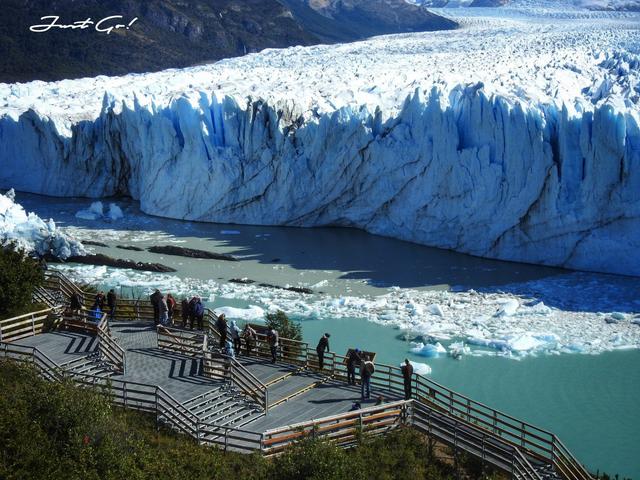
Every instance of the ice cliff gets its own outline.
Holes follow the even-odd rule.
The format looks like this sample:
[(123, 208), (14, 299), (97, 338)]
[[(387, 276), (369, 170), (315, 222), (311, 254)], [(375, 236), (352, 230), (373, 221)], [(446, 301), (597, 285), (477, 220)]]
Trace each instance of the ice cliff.
[(82, 244), (78, 241), (61, 232), (56, 226), (54, 220), (45, 221), (33, 213), (27, 213), (22, 206), (15, 202), (15, 194), (13, 190), (9, 190), (6, 194), (0, 194), (0, 246), (5, 247), (12, 245), (28, 253), (34, 252), (40, 255), (50, 254), (63, 259), (75, 255), (82, 255), (86, 253)]
[(480, 256), (640, 276), (640, 17), (630, 13), (553, 12), (537, 9), (532, 20), (517, 9), (459, 9), (458, 31), (380, 37), (355, 44), (272, 50), (207, 66), (142, 75), (44, 83), (0, 85), (0, 186), (50, 195), (97, 197), (131, 194), (148, 214), (204, 221), (306, 226), (341, 225)]

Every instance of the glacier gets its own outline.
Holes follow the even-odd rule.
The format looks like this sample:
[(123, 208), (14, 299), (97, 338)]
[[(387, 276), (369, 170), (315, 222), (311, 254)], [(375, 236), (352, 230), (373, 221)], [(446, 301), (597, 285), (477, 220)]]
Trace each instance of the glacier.
[(10, 246), (28, 253), (35, 253), (41, 256), (50, 255), (63, 259), (74, 256), (87, 254), (84, 247), (78, 240), (60, 230), (52, 219), (45, 221), (33, 213), (27, 213), (22, 206), (15, 201), (15, 193), (12, 189), (4, 194), (0, 194), (0, 247), (6, 248)]
[(313, 227), (327, 225), (355, 227), (374, 233), (484, 257), (640, 276), (640, 81), (640, 15), (630, 12), (596, 12), (575, 7), (565, 9), (519, 0), (504, 8), (464, 8), (444, 10), (461, 25), (460, 30), (385, 36), (351, 44), (271, 50), (193, 68), (115, 77), (0, 85), (0, 187), (56, 196), (108, 197), (126, 195), (138, 200), (144, 213), (196, 221)]

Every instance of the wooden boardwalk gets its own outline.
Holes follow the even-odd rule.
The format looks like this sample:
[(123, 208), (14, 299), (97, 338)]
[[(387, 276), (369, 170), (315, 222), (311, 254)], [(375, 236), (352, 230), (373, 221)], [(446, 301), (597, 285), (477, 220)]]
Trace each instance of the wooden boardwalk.
[[(466, 397), (426, 377), (414, 374), (411, 378), (413, 391), (411, 400), (403, 401), (403, 375), (397, 366), (377, 364), (371, 383), (371, 400), (360, 402), (360, 388), (346, 384), (345, 357), (332, 353), (325, 355), (325, 370), (318, 372), (316, 351), (304, 342), (282, 338), (279, 362), (271, 364), (267, 338), (259, 333), (254, 356), (227, 357), (214, 347), (220, 338), (215, 328), (216, 314), (206, 308), (204, 325), (207, 331), (198, 333), (179, 329), (157, 328), (148, 320), (154, 314), (148, 302), (120, 300), (117, 319), (110, 321), (105, 314), (97, 323), (87, 310), (79, 316), (63, 315), (58, 298), (67, 301), (72, 294), (79, 294), (88, 300), (91, 296), (61, 274), (53, 272), (46, 275), (45, 292), (39, 297), (52, 299), (51, 308), (0, 321), (0, 356), (32, 362), (45, 378), (54, 381), (70, 378), (81, 385), (102, 387), (114, 404), (153, 413), (157, 422), (195, 438), (200, 443), (246, 452), (260, 451), (265, 455), (279, 454), (293, 442), (308, 436), (319, 436), (344, 446), (354, 445), (362, 431), (369, 435), (382, 435), (403, 425), (415, 428), (434, 440), (449, 446), (456, 452), (465, 452), (519, 479), (538, 480), (591, 480), (591, 476), (554, 434)], [(65, 327), (80, 328), (84, 333), (65, 331)], [(57, 326), (58, 330), (44, 334), (51, 326)], [(357, 401), (361, 403), (359, 410), (352, 408)]]
[[(346, 384), (314, 371), (305, 369), (281, 362), (273, 364), (263, 358), (238, 356), (237, 360), (263, 383), (267, 385), (270, 405), (267, 415), (262, 415), (243, 425), (243, 429), (259, 432), (300, 422), (349, 412), (355, 402), (360, 402), (360, 388)], [(158, 348), (158, 335), (152, 322), (131, 322), (121, 321), (110, 324), (111, 333), (126, 352), (127, 366), (125, 375), (109, 375), (112, 379), (161, 387), (178, 401), (185, 403), (193, 399), (217, 392), (226, 385), (224, 381), (203, 377), (199, 359)], [(20, 339), (14, 343), (18, 345), (35, 346), (57, 363), (61, 365), (94, 353), (97, 347), (95, 337), (83, 333), (70, 331), (57, 331)], [(361, 403), (364, 407), (374, 405), (378, 396), (382, 395), (386, 401), (399, 400), (399, 396), (387, 390), (372, 388), (371, 399)]]

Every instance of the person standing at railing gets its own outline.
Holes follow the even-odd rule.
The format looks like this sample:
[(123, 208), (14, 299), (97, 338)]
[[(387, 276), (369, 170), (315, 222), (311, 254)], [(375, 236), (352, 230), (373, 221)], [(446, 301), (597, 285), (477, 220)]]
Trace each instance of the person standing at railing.
[(161, 296), (159, 303), (159, 321), (161, 325), (166, 326), (167, 326), (169, 322), (168, 319), (168, 306), (167, 301), (165, 296)]
[(316, 348), (316, 352), (318, 357), (318, 361), (319, 369), (322, 370), (324, 365), (324, 357), (325, 351), (330, 353), (329, 343), (330, 333), (325, 333), (320, 339)]
[(360, 351), (357, 347), (355, 350), (350, 350), (347, 358), (347, 362), (346, 366), (347, 370), (347, 380), (350, 385), (356, 385), (356, 381), (355, 376), (356, 367), (360, 364), (361, 360), (360, 355)]
[(414, 370), (412, 365), (409, 359), (405, 359), (404, 363), (401, 367), (402, 375), (403, 375), (404, 387), (405, 400), (411, 399), (412, 393), (412, 382)]
[[(194, 313), (195, 321), (196, 319), (198, 325), (198, 329), (200, 330), (204, 329), (203, 328), (204, 306), (205, 305), (203, 305), (200, 297), (194, 297), (196, 298), (194, 306)], [(193, 328), (193, 324), (192, 322), (192, 326)]]
[(173, 325), (173, 316), (175, 308), (177, 303), (175, 299), (171, 294), (167, 294), (166, 299), (166, 301), (168, 309), (167, 314), (168, 312), (168, 318), (169, 324)]
[(182, 328), (186, 328), (188, 323), (189, 315), (189, 301), (184, 297), (181, 302), (181, 306)]
[(361, 362), (360, 372), (361, 378), (361, 397), (363, 401), (366, 399), (370, 399), (370, 384), (371, 378), (375, 370), (373, 362), (368, 360), (364, 360), (366, 361)]
[(149, 297), (153, 308), (154, 316), (154, 324), (158, 326), (160, 319), (160, 302), (162, 295), (158, 289), (156, 289), (153, 294)]
[(190, 299), (190, 300), (188, 304), (188, 314), (190, 329), (193, 330), (195, 322), (196, 314), (195, 312), (196, 308), (197, 297), (195, 296)]
[(95, 303), (99, 308), (101, 311), (105, 311), (105, 307), (106, 299), (103, 291), (99, 291), (96, 296), (95, 299)]
[(235, 351), (240, 355), (241, 343), (241, 335), (242, 331), (237, 325), (235, 320), (232, 320), (230, 326), (231, 339), (232, 339)]
[(275, 328), (271, 328), (267, 335), (267, 340), (269, 344), (272, 358), (272, 363), (276, 363), (277, 357), (277, 350), (279, 346), (279, 334)]
[(218, 316), (216, 322), (216, 326), (220, 339), (220, 350), (224, 349), (226, 344), (228, 333), (228, 327), (225, 314), (223, 313)]
[(249, 357), (253, 348), (256, 344), (257, 340), (257, 332), (247, 323), (243, 332), (243, 335), (245, 342), (246, 353)]
[(107, 295), (107, 303), (109, 310), (109, 316), (110, 320), (114, 320), (115, 318), (117, 299), (114, 289), (110, 289)]
[(79, 314), (82, 308), (82, 300), (80, 294), (77, 292), (73, 292), (70, 298), (70, 309), (72, 314)]

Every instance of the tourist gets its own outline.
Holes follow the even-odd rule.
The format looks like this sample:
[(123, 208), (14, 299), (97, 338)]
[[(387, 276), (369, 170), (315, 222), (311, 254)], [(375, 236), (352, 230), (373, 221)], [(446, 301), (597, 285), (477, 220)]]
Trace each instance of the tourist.
[(230, 329), (231, 337), (233, 341), (235, 351), (240, 355), (241, 343), (241, 335), (242, 331), (237, 325), (235, 320), (231, 321)]
[(150, 294), (150, 301), (153, 307), (154, 317), (154, 325), (158, 325), (160, 318), (160, 302), (162, 295), (157, 288), (151, 296)]
[(350, 411), (356, 411), (361, 409), (361, 403), (359, 402), (354, 402), (351, 407)]
[(166, 299), (166, 297), (162, 295), (159, 302), (159, 323), (163, 325), (163, 326), (167, 326), (168, 324), (168, 305)]
[(173, 325), (173, 316), (175, 308), (177, 303), (173, 296), (171, 294), (167, 294), (166, 301), (168, 309), (167, 314), (168, 312), (168, 318), (169, 324)]
[(75, 292), (71, 294), (70, 301), (70, 309), (72, 314), (79, 314), (82, 309), (82, 299), (79, 293)]
[(181, 306), (182, 328), (186, 328), (188, 323), (189, 317), (189, 308), (190, 310), (189, 302), (186, 297), (183, 297), (183, 298), (181, 302)]
[(380, 395), (377, 398), (377, 400), (375, 406), (379, 406), (383, 404), (385, 400), (384, 396)]
[(106, 301), (105, 296), (103, 291), (99, 291), (101, 292), (98, 292), (95, 298), (95, 302), (102, 312), (105, 308), (105, 303)]
[(97, 323), (100, 321), (102, 316), (102, 310), (100, 307), (98, 300), (96, 299), (92, 308), (90, 312), (92, 318), (93, 317)]
[(276, 363), (277, 357), (277, 350), (279, 346), (279, 334), (275, 328), (271, 328), (267, 335), (267, 340), (269, 344), (272, 358), (272, 363)]
[(253, 348), (257, 341), (257, 332), (249, 325), (251, 324), (246, 324), (243, 332), (243, 336), (245, 341), (246, 353), (249, 357)]
[(404, 382), (404, 390), (405, 400), (411, 399), (412, 384), (413, 372), (414, 372), (413, 367), (411, 363), (408, 359), (405, 359), (405, 364), (401, 368), (402, 373)]
[(235, 359), (235, 355), (233, 343), (229, 340), (228, 339), (225, 343), (224, 353), (228, 356)]
[(329, 343), (330, 333), (325, 333), (320, 339), (316, 348), (316, 353), (317, 351), (319, 369), (322, 370), (324, 365), (324, 357), (325, 351), (330, 353)]
[(115, 320), (115, 316), (117, 299), (116, 293), (115, 293), (114, 289), (110, 289), (107, 295), (107, 303), (109, 310), (109, 316), (110, 320)]
[(216, 326), (220, 339), (220, 349), (223, 349), (226, 343), (228, 334), (228, 327), (225, 314), (223, 313), (218, 316), (216, 322)]
[(350, 385), (356, 385), (355, 372), (356, 368), (360, 363), (361, 360), (360, 355), (360, 351), (357, 347), (355, 350), (350, 350), (347, 359), (347, 380)]
[(193, 296), (189, 302), (188, 307), (188, 317), (189, 319), (190, 329), (193, 330), (195, 322), (196, 316), (195, 309), (197, 308), (195, 307), (197, 300), (197, 296)]
[[(205, 305), (203, 305), (200, 297), (195, 297), (196, 299), (194, 306), (194, 318), (197, 322), (199, 331), (203, 329), (204, 306)], [(193, 328), (193, 324), (192, 322), (192, 326)]]
[(363, 401), (366, 399), (370, 399), (370, 385), (371, 377), (374, 373), (375, 369), (373, 362), (369, 360), (364, 360), (366, 361), (361, 362), (360, 370), (361, 382), (361, 397)]

